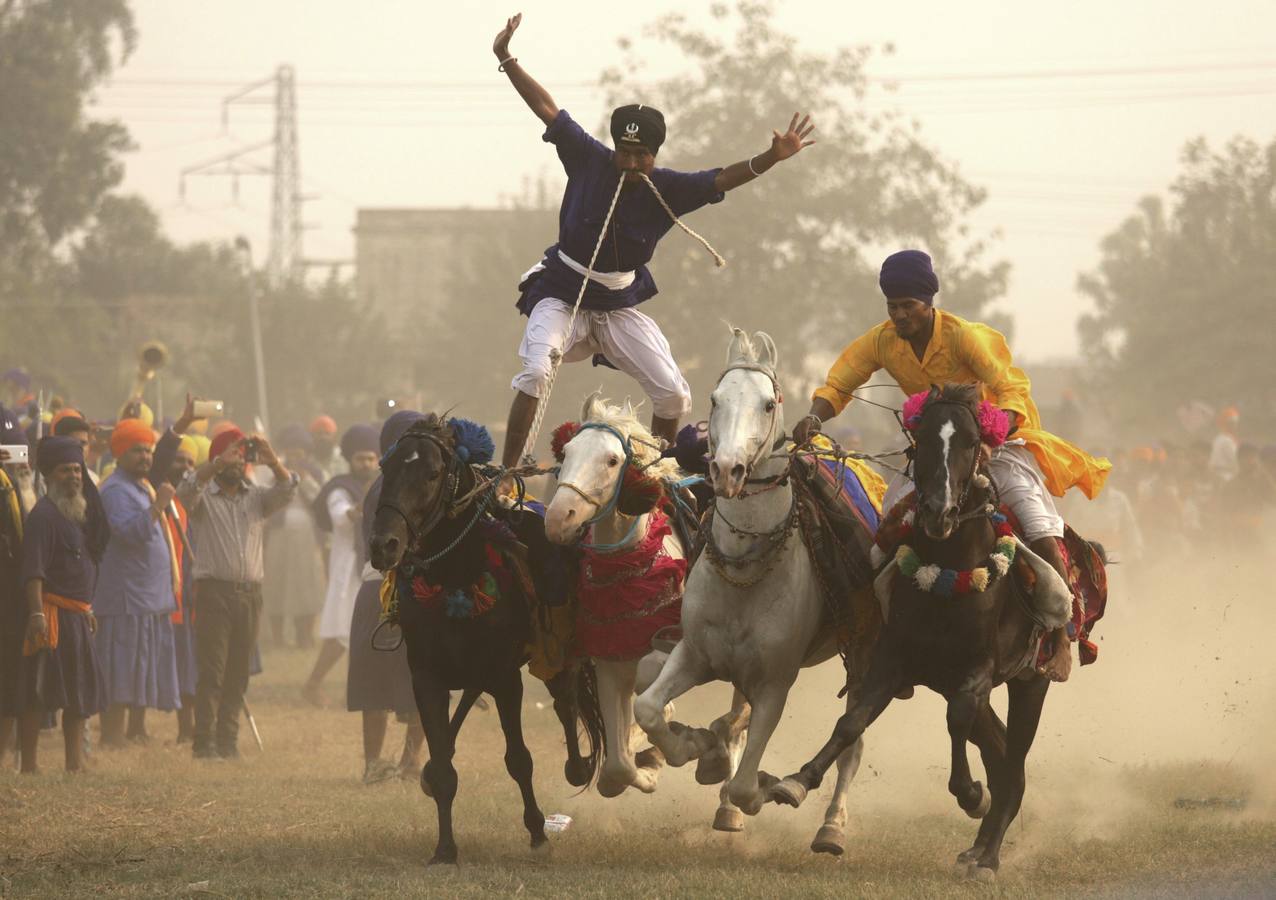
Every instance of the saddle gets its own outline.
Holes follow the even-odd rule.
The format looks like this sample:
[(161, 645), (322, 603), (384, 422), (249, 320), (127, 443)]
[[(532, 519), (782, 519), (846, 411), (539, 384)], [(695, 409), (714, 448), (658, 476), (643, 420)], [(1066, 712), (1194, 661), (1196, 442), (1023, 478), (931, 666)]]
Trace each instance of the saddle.
[(868, 654), (854, 652), (875, 640), (883, 620), (869, 590), (873, 580), (871, 557), (873, 538), (878, 522), (878, 512), (855, 469), (830, 460), (795, 457), (791, 477), (797, 500), (799, 526), (825, 599), (839, 652), (850, 671), (853, 664), (867, 663)]

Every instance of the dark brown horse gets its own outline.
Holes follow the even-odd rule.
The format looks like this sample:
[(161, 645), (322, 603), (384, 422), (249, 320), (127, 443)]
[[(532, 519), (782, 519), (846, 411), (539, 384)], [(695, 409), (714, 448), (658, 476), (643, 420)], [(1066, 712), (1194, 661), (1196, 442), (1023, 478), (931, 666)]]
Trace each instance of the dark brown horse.
[[(437, 803), (439, 834), (431, 864), (458, 861), (450, 814), (457, 787), (457, 775), (452, 763), (456, 737), (468, 709), (482, 692), (493, 696), (506, 742), (505, 764), (522, 795), (525, 823), (534, 849), (545, 845), (544, 817), (537, 804), (532, 787), (532, 757), (524, 741), (521, 724), (522, 666), (528, 662), (536, 599), (495, 571), (498, 545), (512, 543), (511, 523), (522, 536), (540, 540), (528, 555), (533, 568), (544, 565), (552, 554), (538, 516), (510, 512), (495, 520), (488, 510), (496, 483), (482, 490), (479, 473), (458, 452), (456, 432), (449, 421), (432, 415), (413, 425), (382, 459), (382, 487), (370, 544), (370, 562), (381, 571), (395, 570), (399, 581), (398, 621), (404, 635), (415, 695), (431, 757), (422, 772), (422, 787)], [(593, 688), (592, 669), (582, 666), (565, 671), (548, 683), (567, 741), (566, 778), (574, 786), (585, 786), (594, 779), (601, 754), (602, 717)], [(453, 720), (448, 719), (449, 690), (464, 691)], [(577, 727), (578, 713), (588, 739), (588, 755), (581, 755)]]
[[(854, 744), (897, 694), (922, 684), (947, 699), (947, 723), (953, 749), (949, 789), (968, 816), (983, 819), (973, 846), (958, 856), (958, 864), (974, 876), (994, 877), (1005, 832), (1019, 810), (1025, 787), (1025, 760), (1035, 736), (1049, 682), (1032, 664), (1042, 634), (1048, 625), (1021, 598), (1013, 576), (996, 577), (981, 591), (941, 596), (896, 569), (891, 579), (888, 615), (855, 703), (838, 721), (828, 742), (810, 762), (772, 788), (772, 799), (797, 807), (846, 748)], [(951, 385), (931, 391), (915, 432), (916, 523), (910, 544), (922, 562), (959, 572), (984, 567), (995, 570), (989, 558), (996, 545), (989, 480), (979, 473), (981, 446), (977, 387)], [(972, 778), (965, 748), (968, 740), (979, 746), (989, 781), (989, 790)], [(1008, 724), (1002, 724), (989, 704), (991, 690), (1004, 682), (1009, 690)]]

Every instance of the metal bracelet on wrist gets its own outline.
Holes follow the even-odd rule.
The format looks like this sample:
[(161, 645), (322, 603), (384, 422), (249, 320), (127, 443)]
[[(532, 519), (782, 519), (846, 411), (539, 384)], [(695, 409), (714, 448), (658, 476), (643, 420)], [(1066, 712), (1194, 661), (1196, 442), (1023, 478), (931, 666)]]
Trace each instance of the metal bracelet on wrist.
[(518, 58), (514, 56), (510, 56), (501, 61), (498, 65), (498, 72), (502, 73), (506, 72), (506, 65), (513, 63), (517, 63)]

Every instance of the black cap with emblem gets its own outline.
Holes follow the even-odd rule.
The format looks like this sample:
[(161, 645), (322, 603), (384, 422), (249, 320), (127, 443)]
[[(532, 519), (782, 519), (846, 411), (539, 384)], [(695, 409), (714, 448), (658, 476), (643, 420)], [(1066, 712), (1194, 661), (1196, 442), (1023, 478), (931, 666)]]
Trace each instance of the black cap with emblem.
[(666, 136), (666, 128), (663, 114), (653, 107), (640, 104), (632, 104), (617, 108), (613, 113), (611, 119), (610, 132), (617, 147), (627, 145), (640, 145), (646, 147), (653, 154), (657, 153)]

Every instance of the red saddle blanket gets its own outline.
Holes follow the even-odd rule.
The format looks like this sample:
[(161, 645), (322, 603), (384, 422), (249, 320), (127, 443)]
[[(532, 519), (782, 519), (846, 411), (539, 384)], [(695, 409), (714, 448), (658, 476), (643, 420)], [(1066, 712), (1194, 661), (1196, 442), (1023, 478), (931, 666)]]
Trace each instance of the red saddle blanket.
[(586, 550), (582, 555), (577, 585), (579, 605), (576, 628), (576, 649), (579, 654), (602, 659), (622, 660), (640, 658), (650, 651), (652, 638), (660, 629), (680, 623), (681, 601), (687, 568), (687, 560), (671, 557), (664, 547), (665, 538), (672, 534), (671, 522), (661, 510), (652, 513), (647, 535), (631, 550), (620, 553), (600, 553)]

